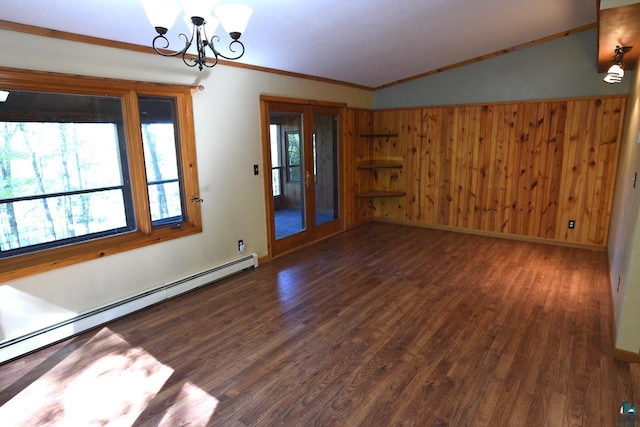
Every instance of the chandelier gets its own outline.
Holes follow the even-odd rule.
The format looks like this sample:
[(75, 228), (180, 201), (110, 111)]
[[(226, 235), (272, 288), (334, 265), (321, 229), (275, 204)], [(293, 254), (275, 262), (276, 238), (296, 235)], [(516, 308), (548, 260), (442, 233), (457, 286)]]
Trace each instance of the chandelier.
[[(239, 40), (246, 27), (252, 11), (249, 6), (238, 4), (223, 4), (214, 9), (217, 0), (141, 0), (148, 18), (157, 33), (152, 42), (153, 49), (160, 55), (170, 57), (179, 56), (188, 67), (198, 67), (201, 72), (204, 67), (211, 68), (217, 64), (219, 58), (230, 60), (236, 60), (243, 56), (245, 49), (243, 43)], [(184, 20), (192, 29), (190, 36), (181, 32), (178, 37), (184, 41), (184, 46), (181, 50), (173, 51), (168, 49), (170, 43), (166, 36), (182, 11)], [(232, 39), (228, 47), (230, 53), (226, 55), (217, 50), (216, 43), (220, 42), (220, 37), (214, 34), (210, 40), (207, 36), (205, 26), (209, 26), (210, 31), (215, 31), (219, 23)], [(193, 54), (188, 52), (192, 45), (196, 48)]]
[(608, 70), (606, 75), (603, 80), (608, 83), (618, 83), (622, 81), (622, 77), (624, 76), (623, 61), (624, 54), (625, 54), (631, 50), (631, 47), (626, 47), (616, 46), (615, 51), (615, 55), (612, 60), (613, 64)]

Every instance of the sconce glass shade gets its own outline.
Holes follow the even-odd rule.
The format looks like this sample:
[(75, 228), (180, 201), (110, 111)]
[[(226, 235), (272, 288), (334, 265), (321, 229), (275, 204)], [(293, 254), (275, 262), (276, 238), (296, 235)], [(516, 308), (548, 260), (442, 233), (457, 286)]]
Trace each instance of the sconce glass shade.
[(223, 27), (228, 34), (237, 33), (242, 34), (246, 28), (250, 17), (252, 13), (252, 9), (248, 6), (240, 4), (225, 4), (215, 8), (215, 14), (219, 19)]
[(181, 11), (181, 5), (175, 0), (141, 0), (142, 5), (149, 21), (153, 27), (161, 27), (170, 30), (173, 26), (177, 18)]
[(618, 64), (615, 64), (611, 66), (607, 72), (607, 74), (614, 74), (620, 76), (618, 77), (623, 77), (624, 75), (624, 71), (622, 67)]
[(609, 69), (606, 76), (604, 77), (604, 81), (608, 83), (616, 83), (621, 82), (624, 75), (624, 69), (618, 64), (613, 64)]
[(604, 78), (604, 82), (612, 84), (613, 83), (618, 83), (622, 81), (622, 78), (616, 75), (611, 75), (607, 74)]

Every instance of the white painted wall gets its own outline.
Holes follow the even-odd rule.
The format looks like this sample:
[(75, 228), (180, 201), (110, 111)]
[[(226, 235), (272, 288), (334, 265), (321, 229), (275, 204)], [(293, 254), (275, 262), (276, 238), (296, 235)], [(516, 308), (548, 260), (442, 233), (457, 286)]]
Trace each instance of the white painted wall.
[[(636, 72), (631, 85), (632, 89), (626, 109), (625, 124), (622, 140), (612, 214), (608, 252), (617, 332), (616, 337), (616, 347), (623, 350), (640, 353), (640, 185), (640, 176), (635, 188), (633, 188), (634, 173), (640, 174), (640, 144), (638, 140), (640, 132), (640, 73)], [(620, 286), (618, 290), (618, 278), (620, 278)]]
[[(356, 107), (371, 108), (373, 104), (372, 92), (344, 86), (219, 65), (212, 70), (203, 72), (187, 67), (178, 59), (90, 45), (0, 30), (0, 66), (126, 79), (194, 85), (203, 84), (206, 90), (194, 94), (194, 113), (200, 189), (202, 199), (203, 233), (3, 283), (0, 286), (9, 286), (68, 311), (79, 313), (175, 280), (238, 257), (237, 240), (244, 239), (248, 252), (256, 252), (260, 257), (267, 254), (266, 222), (263, 189), (263, 175), (259, 106), (260, 94), (340, 102)], [(253, 164), (260, 164), (260, 176), (253, 176)], [(25, 313), (25, 319), (37, 317), (38, 313)]]

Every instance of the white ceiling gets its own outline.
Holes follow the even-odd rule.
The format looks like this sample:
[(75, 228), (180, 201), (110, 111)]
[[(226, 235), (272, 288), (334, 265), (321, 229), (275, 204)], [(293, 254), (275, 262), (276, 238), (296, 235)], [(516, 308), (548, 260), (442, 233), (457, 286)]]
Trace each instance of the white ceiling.
[[(250, 5), (254, 10), (243, 38), (247, 53), (239, 61), (254, 65), (341, 81), (371, 87), (376, 87), (594, 23), (597, 19), (596, 0), (306, 0), (234, 0)], [(0, 0), (0, 20), (20, 23), (85, 35), (148, 46), (155, 34), (138, 0)], [(189, 31), (180, 18), (169, 34)]]

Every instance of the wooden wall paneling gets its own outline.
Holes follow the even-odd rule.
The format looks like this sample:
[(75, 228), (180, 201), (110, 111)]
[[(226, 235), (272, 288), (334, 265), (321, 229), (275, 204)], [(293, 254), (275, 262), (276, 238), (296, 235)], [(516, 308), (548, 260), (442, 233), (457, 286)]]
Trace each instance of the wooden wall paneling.
[(597, 100), (589, 103), (585, 133), (586, 133), (582, 150), (583, 160), (584, 182), (579, 202), (580, 208), (578, 219), (580, 222), (576, 229), (576, 237), (577, 241), (585, 241), (589, 242), (589, 232), (592, 227), (596, 229), (598, 220), (596, 216), (597, 213), (592, 210), (594, 206), (594, 195), (596, 184), (596, 176), (598, 161), (598, 147), (604, 117), (602, 113), (606, 113), (607, 109), (602, 100)]
[[(421, 189), (420, 184), (422, 181), (431, 182), (431, 174), (429, 170), (423, 171), (421, 159), (423, 155), (422, 147), (424, 137), (422, 127), (422, 119), (421, 110), (417, 109), (407, 110), (401, 121), (400, 138), (406, 138), (406, 155), (404, 161), (403, 173), (405, 178), (405, 185), (406, 195), (405, 199), (406, 207), (406, 213), (405, 220), (410, 221), (420, 222), (421, 204)], [(429, 152), (423, 154), (428, 158), (430, 158)]]
[(446, 123), (443, 130), (445, 131), (441, 140), (441, 149), (443, 172), (441, 190), (443, 196), (440, 200), (444, 203), (441, 209), (442, 215), (439, 225), (452, 225), (456, 214), (454, 205), (455, 201), (454, 186), (456, 181), (455, 176), (455, 164), (454, 153), (456, 149), (457, 137), (457, 129), (456, 124), (458, 120), (458, 108), (446, 108)]
[(470, 113), (469, 122), (468, 149), (468, 161), (469, 163), (467, 168), (469, 173), (466, 196), (466, 209), (467, 215), (466, 228), (475, 229), (478, 221), (477, 220), (480, 214), (479, 209), (479, 196), (482, 188), (479, 180), (480, 166), (480, 152), (481, 148), (480, 125), (481, 107), (473, 107), (469, 112)]
[(424, 222), (444, 225), (449, 223), (450, 205), (453, 201), (450, 187), (452, 143), (454, 108), (437, 108), (427, 113), (429, 116), (428, 126), (433, 148), (433, 157), (430, 163), (435, 171), (435, 180), (428, 192), (423, 191), (423, 200), (426, 194), (430, 194), (434, 202), (434, 207), (432, 216), (424, 217)]
[(497, 135), (496, 158), (495, 172), (498, 177), (498, 181), (496, 221), (495, 228), (491, 230), (493, 231), (506, 233), (508, 228), (510, 220), (511, 204), (509, 200), (510, 192), (510, 182), (508, 175), (510, 164), (510, 160), (511, 134), (513, 130), (512, 120), (514, 111), (514, 104), (505, 104), (498, 106), (500, 115), (497, 119), (498, 122), (496, 131)]
[(486, 183), (482, 178), (483, 155), (484, 156), (482, 127), (483, 107), (479, 106), (472, 110), (471, 125), (469, 142), (470, 146), (469, 185), (467, 210), (468, 216), (467, 228), (474, 229), (480, 229), (482, 220), (482, 195)]
[(525, 115), (523, 123), (523, 131), (526, 135), (522, 147), (520, 168), (521, 166), (520, 181), (520, 186), (518, 190), (519, 205), (521, 209), (521, 220), (518, 234), (526, 236), (533, 236), (532, 232), (529, 226), (532, 221), (532, 217), (534, 209), (534, 195), (535, 189), (533, 185), (535, 178), (534, 170), (535, 166), (536, 136), (536, 123), (538, 107), (539, 103), (525, 103)]
[[(381, 170), (373, 174), (374, 186), (382, 189), (407, 191), (407, 197), (376, 198), (374, 217), (400, 222), (433, 225), (556, 240), (572, 244), (606, 247), (625, 98), (614, 97), (488, 104), (377, 111), (373, 113), (373, 133), (397, 132), (399, 137), (369, 138), (373, 151), (370, 158), (398, 159), (405, 166), (401, 169)], [(568, 219), (576, 220), (576, 229), (568, 230)]]
[(583, 182), (579, 208), (578, 219), (580, 223), (576, 230), (576, 241), (581, 242), (589, 242), (589, 229), (593, 226), (597, 226), (598, 219), (592, 210), (596, 183), (596, 168), (598, 164), (598, 149), (597, 151), (598, 137), (602, 128), (603, 114), (606, 110), (602, 100), (592, 100), (589, 104), (587, 111), (587, 121), (585, 124), (582, 152)]
[(498, 178), (495, 172), (494, 164), (496, 164), (497, 146), (497, 134), (498, 120), (494, 105), (490, 105), (483, 107), (484, 114), (482, 132), (482, 142), (484, 147), (483, 156), (484, 161), (482, 165), (481, 174), (482, 178), (486, 185), (482, 195), (482, 204), (483, 214), (481, 223), (479, 225), (481, 230), (490, 231), (495, 230), (497, 205), (497, 190), (498, 186), (497, 182)]
[(578, 204), (583, 165), (581, 159), (585, 123), (587, 118), (588, 103), (575, 100), (569, 100), (567, 108), (566, 129), (564, 134), (563, 161), (559, 206), (561, 206), (558, 217), (557, 238), (564, 241), (573, 242), (577, 241), (575, 230), (568, 229), (568, 220), (576, 220), (577, 227), (582, 225), (577, 219), (579, 208)]
[(603, 164), (609, 166), (602, 172), (602, 181), (603, 189), (601, 193), (603, 216), (606, 217), (601, 227), (604, 245), (608, 242), (609, 227), (613, 205), (613, 200), (620, 152), (621, 146), (620, 142), (622, 138), (626, 104), (627, 100), (625, 97), (614, 99), (613, 114), (614, 121), (608, 128), (608, 135), (606, 147), (607, 155), (607, 163)]
[(557, 187), (557, 179), (554, 175), (556, 159), (560, 152), (557, 149), (558, 133), (562, 131), (558, 126), (560, 117), (564, 118), (562, 103), (552, 101), (545, 103), (544, 123), (540, 129), (541, 134), (540, 139), (541, 146), (540, 151), (540, 161), (537, 185), (537, 202), (535, 215), (537, 218), (537, 229), (534, 236), (545, 237), (553, 237), (548, 235), (549, 217), (549, 211), (554, 212), (555, 219), (555, 211), (552, 207), (557, 206), (557, 192), (551, 190)]
[(468, 167), (465, 162), (468, 156), (468, 122), (469, 116), (466, 110), (466, 106), (456, 108), (457, 112), (457, 119), (455, 123), (456, 143), (453, 154), (454, 161), (453, 166), (454, 176), (452, 182), (454, 193), (454, 208), (453, 217), (454, 221), (453, 225), (457, 227), (465, 228), (466, 213), (466, 200), (465, 193), (466, 189), (462, 184), (468, 175)]
[(521, 132), (524, 114), (524, 105), (520, 103), (515, 105), (512, 117), (513, 123), (513, 129), (509, 133), (509, 154), (507, 174), (506, 178), (509, 184), (508, 187), (507, 202), (509, 206), (509, 220), (508, 227), (505, 231), (511, 234), (517, 234), (520, 217), (518, 211), (520, 207), (518, 199), (519, 189), (519, 177), (521, 173), (520, 163), (522, 140), (524, 136)]
[(478, 230), (491, 231), (495, 222), (495, 215), (494, 194), (496, 186), (496, 179), (493, 166), (495, 162), (496, 150), (496, 134), (497, 124), (494, 105), (486, 105), (482, 107), (481, 118), (481, 126), (482, 162), (480, 166), (480, 178), (483, 183), (483, 188), (480, 194), (482, 216), (478, 224)]
[(522, 116), (521, 108), (521, 104), (516, 103), (513, 107), (513, 109), (509, 124), (510, 128), (507, 141), (508, 147), (508, 167), (506, 171), (507, 189), (508, 192), (505, 195), (505, 200), (508, 222), (504, 231), (508, 233), (515, 233), (516, 225), (517, 218), (516, 214), (517, 206), (517, 178), (519, 174), (518, 163), (519, 165), (519, 151), (520, 147), (519, 140), (520, 136), (519, 131), (518, 118)]
[[(391, 169), (393, 172), (393, 180), (395, 187), (395, 191), (405, 192), (409, 193), (409, 188), (412, 184), (413, 178), (418, 173), (417, 179), (421, 179), (420, 177), (419, 162), (413, 164), (419, 166), (417, 170), (408, 166), (410, 153), (415, 149), (416, 153), (419, 152), (417, 145), (418, 133), (420, 128), (419, 111), (412, 109), (396, 110), (396, 126), (395, 131), (398, 133), (397, 142), (394, 153), (391, 159), (401, 163), (404, 167), (397, 169)], [(394, 215), (394, 220), (399, 221), (406, 221), (412, 206), (409, 205), (410, 196), (409, 194), (399, 197), (394, 197), (391, 201), (395, 202)]]
[[(356, 110), (354, 120), (355, 135), (354, 144), (354, 152), (356, 165), (362, 163), (369, 161), (373, 158), (373, 141), (369, 138), (360, 136), (373, 132), (373, 112), (369, 110)], [(355, 203), (356, 211), (354, 224), (359, 224), (373, 220), (374, 213), (369, 206), (369, 200), (364, 198), (356, 198)], [(371, 172), (366, 170), (357, 170), (354, 192), (362, 192), (373, 187), (373, 176)]]
[(458, 120), (458, 108), (446, 108), (446, 124), (443, 130), (445, 131), (441, 140), (441, 153), (442, 157), (440, 161), (442, 163), (443, 173), (440, 189), (442, 193), (441, 200), (443, 204), (441, 210), (442, 214), (439, 224), (444, 225), (450, 225), (456, 222), (454, 219), (456, 215), (454, 203), (455, 203), (455, 191), (454, 187), (456, 180), (454, 176), (455, 172), (455, 162), (454, 153), (456, 149), (457, 137), (457, 129), (456, 124)]
[(473, 149), (472, 136), (472, 116), (467, 106), (460, 109), (460, 116), (458, 133), (460, 140), (460, 151), (457, 156), (458, 162), (456, 167), (459, 171), (458, 180), (455, 184), (458, 196), (457, 211), (457, 226), (463, 228), (470, 228), (467, 223), (469, 218), (469, 213), (468, 208), (469, 204), (469, 200), (471, 168), (471, 158)]
[(341, 171), (343, 190), (342, 211), (344, 218), (345, 227), (350, 228), (356, 224), (356, 200), (355, 196), (356, 176), (357, 171), (356, 167), (355, 148), (356, 131), (355, 130), (355, 110), (350, 108), (345, 108), (342, 115), (343, 119), (341, 127), (342, 144), (341, 145), (342, 154)]
[(521, 115), (520, 110), (521, 105), (517, 103), (510, 106), (509, 114), (505, 119), (504, 127), (505, 149), (505, 164), (503, 172), (505, 185), (503, 202), (503, 225), (501, 231), (507, 233), (512, 233), (516, 221), (517, 197), (517, 185), (518, 169), (519, 149), (520, 145), (518, 143), (520, 137), (517, 127), (518, 117)]
[(548, 104), (547, 125), (545, 129), (545, 137), (546, 151), (543, 155), (544, 166), (542, 169), (542, 180), (538, 184), (540, 191), (540, 220), (539, 237), (548, 238), (555, 238), (557, 210), (558, 210), (558, 195), (560, 183), (562, 167), (562, 148), (565, 118), (566, 116), (566, 102), (556, 101)]
[(588, 241), (598, 244), (605, 244), (608, 240), (609, 223), (610, 219), (620, 145), (618, 142), (621, 138), (623, 119), (623, 113), (626, 102), (625, 98), (605, 99), (604, 106), (602, 125), (596, 137), (595, 151), (596, 155), (595, 179), (593, 204), (591, 211), (595, 213), (599, 221), (590, 223)]
[(543, 142), (545, 127), (547, 120), (547, 102), (533, 104), (531, 120), (529, 124), (530, 129), (529, 148), (529, 162), (527, 172), (528, 203), (526, 228), (528, 236), (538, 236), (540, 229), (540, 189), (539, 185), (543, 177), (542, 171), (544, 167), (542, 159), (542, 151), (546, 152), (546, 145), (543, 146)]
[[(443, 117), (443, 108), (420, 109), (420, 123), (421, 127), (420, 134), (420, 149), (418, 156), (420, 175), (414, 184), (418, 198), (418, 214), (416, 220), (420, 223), (434, 224), (438, 223), (438, 209), (443, 205), (440, 199), (441, 175), (442, 170), (440, 160), (443, 156), (440, 150), (445, 144), (440, 143), (444, 133), (442, 128), (447, 125)], [(415, 163), (407, 164), (407, 173), (410, 174), (410, 169)]]
[[(560, 198), (558, 203), (561, 207), (558, 217), (557, 238), (569, 242), (580, 242), (578, 230), (583, 226), (584, 218), (580, 218), (580, 203), (586, 176), (586, 161), (584, 156), (588, 151), (589, 143), (587, 139), (591, 135), (588, 131), (589, 111), (592, 101), (569, 100), (567, 109), (566, 130), (564, 137), (564, 147)], [(568, 229), (569, 220), (576, 220), (576, 229)]]
[(453, 140), (452, 148), (450, 153), (451, 169), (451, 173), (449, 185), (449, 190), (452, 196), (451, 203), (449, 207), (449, 225), (457, 227), (462, 227), (462, 211), (461, 207), (463, 197), (462, 192), (462, 188), (459, 183), (463, 180), (463, 171), (462, 164), (464, 159), (466, 146), (465, 145), (465, 133), (463, 130), (463, 125), (465, 116), (463, 107), (454, 107), (453, 123), (453, 127), (451, 136)]
[(601, 112), (596, 117), (591, 145), (589, 151), (588, 165), (589, 169), (588, 183), (585, 198), (585, 210), (590, 213), (588, 223), (583, 224), (584, 228), (580, 229), (580, 239), (595, 243), (605, 238), (601, 228), (602, 223), (601, 218), (608, 213), (602, 210), (602, 173), (607, 168), (609, 161), (606, 147), (608, 143), (607, 138), (608, 131), (611, 125), (613, 120), (605, 120), (606, 115), (613, 118), (613, 100), (609, 99), (605, 99), (596, 105)]
[(505, 105), (492, 105), (490, 142), (490, 155), (488, 169), (489, 180), (490, 184), (487, 193), (487, 208), (488, 210), (484, 230), (498, 232), (500, 228), (499, 214), (501, 205), (500, 204), (501, 185), (503, 185), (500, 172), (500, 169), (504, 161), (502, 156), (503, 142), (500, 137), (499, 131), (501, 120), (504, 115)]
[(518, 164), (519, 169), (517, 190), (518, 208), (518, 222), (514, 233), (525, 236), (529, 236), (528, 226), (531, 206), (530, 191), (530, 185), (532, 181), (532, 146), (535, 132), (532, 126), (533, 117), (536, 110), (536, 104), (530, 103), (524, 103), (524, 109), (520, 130), (522, 136), (520, 142), (520, 156)]

